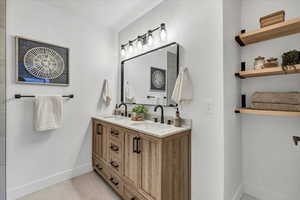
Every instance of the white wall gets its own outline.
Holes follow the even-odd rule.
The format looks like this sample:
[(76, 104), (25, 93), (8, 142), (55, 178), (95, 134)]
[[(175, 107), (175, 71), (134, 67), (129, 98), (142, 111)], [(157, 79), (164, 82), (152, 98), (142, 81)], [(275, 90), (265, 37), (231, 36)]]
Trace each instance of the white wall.
[(5, 108), (5, 82), (6, 78), (5, 73), (6, 66), (5, 65), (5, 40), (6, 42), (5, 35), (6, 32), (5, 27), (5, 15), (6, 11), (5, 0), (0, 0), (0, 198), (1, 200), (5, 200), (5, 194), (6, 190), (5, 186), (6, 184), (5, 169), (6, 165), (6, 161), (5, 154), (6, 156), (5, 145), (6, 141), (5, 137), (6, 133), (5, 121), (6, 117)]
[[(192, 146), (192, 200), (221, 200), (224, 196), (224, 147), (223, 128), (222, 124), (223, 114), (222, 110), (223, 106), (222, 99), (223, 89), (222, 85), (223, 81), (223, 74), (222, 70), (223, 62), (223, 53), (222, 0), (213, 0), (209, 1), (203, 0), (167, 0), (121, 31), (119, 35), (120, 39), (120, 43), (124, 43), (140, 34), (144, 33), (148, 30), (159, 25), (160, 23), (166, 22), (169, 36), (169, 41), (176, 41), (181, 45), (180, 54), (180, 66), (185, 66), (189, 68), (190, 74), (193, 82), (194, 98), (192, 103), (184, 106), (182, 111), (183, 117), (193, 119)], [(212, 112), (207, 110), (208, 104), (212, 104)], [(174, 115), (174, 108), (169, 111)]]
[[(299, 199), (300, 193), (300, 175), (299, 171), (300, 167), (300, 151), (299, 147), (295, 147), (292, 140), (293, 135), (300, 135), (299, 127), (300, 129), (299, 118), (249, 115), (242, 115), (243, 159), (243, 175), (245, 192), (257, 197), (262, 200), (294, 200)], [(299, 17), (300, 0), (287, 0), (283, 1), (273, 0), (268, 0), (264, 1), (258, 0), (242, 0), (242, 28), (249, 30), (253, 30), (259, 28), (259, 19), (260, 17), (278, 10), (285, 10), (287, 19)], [(242, 48), (242, 60), (247, 62), (249, 68), (253, 67), (253, 61), (256, 56), (275, 57), (280, 57), (282, 53), (291, 50), (296, 49), (300, 50), (300, 34), (281, 38), (247, 46)], [(242, 92), (249, 96), (256, 91), (299, 91), (300, 80), (298, 75), (246, 79), (242, 81)]]
[[(116, 96), (116, 82), (115, 78), (117, 67), (117, 34), (105, 28), (98, 28), (94, 25), (63, 10), (48, 6), (38, 1), (28, 0), (9, 0), (8, 7), (7, 48), (8, 52), (7, 59), (7, 88), (8, 104), (7, 127), (7, 140), (8, 192), (11, 199), (48, 185), (91, 170), (91, 127), (90, 120), (92, 115), (101, 110), (98, 102), (104, 78), (110, 79), (114, 100)], [(15, 56), (14, 39), (16, 35), (65, 46), (70, 48), (70, 73), (71, 83), (69, 87), (62, 87), (27, 85), (15, 84)], [(74, 94), (76, 98), (64, 103), (64, 125), (60, 130), (42, 133), (34, 132), (32, 119), (33, 107), (33, 99), (14, 100), (13, 95), (17, 93), (38, 95), (43, 94)]]
[(223, 7), (224, 47), (224, 67), (223, 71), (224, 79), (224, 141), (225, 150), (224, 148), (225, 159), (224, 168), (225, 172), (224, 197), (225, 200), (240, 200), (243, 191), (242, 188), (242, 156), (241, 149), (242, 151), (241, 142), (241, 122), (240, 117), (233, 112), (235, 108), (240, 105), (240, 91), (241, 93), (240, 81), (232, 76), (236, 72), (240, 70), (240, 49), (233, 37), (240, 32), (241, 18), (241, 0), (227, 0)]
[(224, 64), (223, 68), (224, 76), (224, 85), (223, 83), (224, 91), (224, 143), (225, 147), (224, 151), (225, 157), (225, 182), (224, 186), (225, 192), (224, 200), (240, 200), (243, 191), (242, 188), (242, 156), (241, 149), (242, 151), (241, 142), (241, 123), (240, 116), (234, 113), (234, 109), (240, 105), (240, 93), (241, 89), (239, 80), (234, 77), (234, 73), (240, 70), (240, 49), (233, 37), (240, 32), (241, 18), (241, 0), (224, 0), (223, 13), (223, 25), (224, 29), (223, 33), (224, 43)]

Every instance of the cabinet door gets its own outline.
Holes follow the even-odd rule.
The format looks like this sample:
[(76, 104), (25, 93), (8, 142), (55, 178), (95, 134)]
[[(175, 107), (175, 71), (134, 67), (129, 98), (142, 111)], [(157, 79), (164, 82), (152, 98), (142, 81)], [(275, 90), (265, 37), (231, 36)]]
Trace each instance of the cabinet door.
[(139, 137), (138, 142), (139, 149), (141, 153), (140, 161), (141, 165), (141, 171), (140, 182), (141, 180), (140, 188), (141, 192), (146, 196), (150, 196), (152, 198), (150, 199), (160, 200), (161, 198), (161, 152), (162, 154), (161, 146), (162, 146), (160, 141), (157, 141), (146, 138), (140, 138)]
[(107, 161), (108, 151), (108, 135), (107, 131), (108, 127), (104, 124), (98, 121), (94, 121), (93, 126), (93, 154), (104, 161)]
[(136, 187), (138, 187), (140, 172), (140, 154), (137, 153), (137, 142), (138, 134), (134, 132), (129, 131), (125, 131), (124, 138), (124, 177), (126, 181), (130, 183)]

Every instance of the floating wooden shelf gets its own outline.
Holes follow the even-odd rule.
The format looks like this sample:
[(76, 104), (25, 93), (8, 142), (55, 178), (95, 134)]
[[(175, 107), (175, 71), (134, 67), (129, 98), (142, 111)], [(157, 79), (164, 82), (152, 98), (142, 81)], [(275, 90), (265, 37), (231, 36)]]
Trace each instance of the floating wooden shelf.
[(288, 66), (286, 71), (283, 71), (282, 67), (266, 68), (259, 70), (253, 70), (241, 71), (235, 74), (237, 76), (241, 78), (261, 77), (264, 76), (282, 75), (283, 75), (300, 73), (300, 64), (297, 65), (293, 66)]
[(265, 110), (259, 110), (248, 108), (240, 108), (235, 110), (236, 113), (253, 114), (260, 115), (265, 115), (282, 116), (287, 116), (296, 117), (300, 117), (300, 112), (294, 111), (281, 111)]
[(273, 39), (290, 35), (295, 34), (300, 32), (300, 17), (294, 19), (288, 20), (284, 22), (265, 27), (254, 31), (246, 32), (248, 33), (243, 33), (237, 36), (236, 37), (236, 41), (241, 45), (239, 46), (243, 46), (259, 42)]

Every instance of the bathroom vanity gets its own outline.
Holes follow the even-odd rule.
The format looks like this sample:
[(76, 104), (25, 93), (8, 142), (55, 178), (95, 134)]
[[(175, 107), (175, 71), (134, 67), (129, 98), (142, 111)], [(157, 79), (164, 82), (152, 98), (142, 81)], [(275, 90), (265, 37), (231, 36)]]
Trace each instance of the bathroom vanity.
[(191, 179), (190, 175), (191, 137), (191, 132), (190, 128), (179, 128), (149, 121), (137, 122), (131, 121), (130, 119), (116, 116), (99, 116), (93, 118), (93, 145), (92, 149), (93, 157), (93, 168), (123, 199), (128, 200), (190, 200), (190, 187)]

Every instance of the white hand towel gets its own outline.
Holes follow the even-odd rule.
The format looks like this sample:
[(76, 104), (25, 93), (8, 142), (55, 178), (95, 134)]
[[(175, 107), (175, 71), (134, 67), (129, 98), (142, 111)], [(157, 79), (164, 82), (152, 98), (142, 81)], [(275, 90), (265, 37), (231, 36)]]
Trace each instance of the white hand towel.
[(57, 129), (61, 127), (63, 122), (63, 98), (60, 96), (37, 96), (35, 100), (34, 110), (35, 116), (34, 123), (36, 132), (37, 131), (44, 131)]
[(172, 100), (176, 102), (178, 104), (180, 104), (192, 101), (193, 97), (192, 82), (190, 78), (189, 73), (187, 68), (183, 68), (185, 69), (181, 70), (176, 81), (172, 96)]
[(125, 92), (125, 96), (126, 102), (130, 103), (134, 103), (135, 101), (135, 93), (133, 87), (128, 83), (130, 82), (126, 82)]
[(108, 80), (104, 80), (103, 87), (102, 96), (103, 100), (106, 104), (110, 104), (112, 97), (111, 99), (110, 87), (109, 89), (109, 84)]

